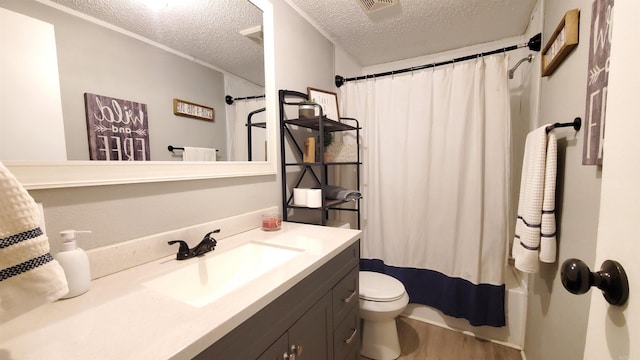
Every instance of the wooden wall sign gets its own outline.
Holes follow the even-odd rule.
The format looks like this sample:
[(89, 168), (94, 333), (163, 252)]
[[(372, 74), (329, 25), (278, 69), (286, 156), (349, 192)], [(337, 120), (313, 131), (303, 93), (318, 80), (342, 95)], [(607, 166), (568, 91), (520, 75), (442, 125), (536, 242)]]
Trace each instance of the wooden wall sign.
[(188, 117), (203, 120), (210, 121), (214, 121), (215, 114), (213, 108), (202, 105), (197, 104), (174, 98), (173, 107), (174, 115)]
[(93, 94), (85, 93), (85, 106), (90, 157), (91, 160), (122, 160), (127, 161), (138, 160), (142, 161), (150, 159), (149, 135), (147, 113), (147, 105), (140, 103)]
[(547, 76), (551, 75), (567, 56), (578, 44), (579, 28), (579, 9), (574, 9), (567, 12), (556, 28), (542, 51), (542, 58), (541, 62), (542, 70), (542, 76)]
[(585, 117), (585, 134), (582, 165), (602, 165), (607, 94), (612, 26), (612, 19), (614, 0), (594, 0), (592, 7), (591, 29), (588, 68), (588, 74)]

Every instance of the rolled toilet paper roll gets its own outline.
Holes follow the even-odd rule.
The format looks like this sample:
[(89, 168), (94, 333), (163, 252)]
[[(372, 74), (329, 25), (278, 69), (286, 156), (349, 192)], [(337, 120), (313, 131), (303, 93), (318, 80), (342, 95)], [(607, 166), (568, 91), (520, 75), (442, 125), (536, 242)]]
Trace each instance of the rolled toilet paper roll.
[(322, 207), (322, 190), (320, 189), (309, 189), (307, 192), (307, 206), (311, 208), (318, 208)]
[(302, 188), (294, 188), (293, 191), (293, 201), (294, 205), (303, 206), (307, 206), (307, 198), (308, 190), (310, 189)]

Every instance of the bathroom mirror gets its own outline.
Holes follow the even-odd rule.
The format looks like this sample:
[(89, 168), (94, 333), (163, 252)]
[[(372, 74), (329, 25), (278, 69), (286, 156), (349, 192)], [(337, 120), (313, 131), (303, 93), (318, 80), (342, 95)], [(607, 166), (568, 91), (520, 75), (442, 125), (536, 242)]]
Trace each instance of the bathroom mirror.
[[(266, 0), (235, 0), (224, 3), (231, 4), (235, 2), (255, 5), (262, 13), (262, 47), (264, 55), (264, 92), (266, 129), (261, 128), (266, 140), (264, 161), (179, 162), (175, 160), (171, 161), (133, 161), (43, 160), (1, 160), (28, 189), (35, 189), (164, 181), (275, 174), (276, 170), (276, 139), (273, 30), (273, 12), (271, 3)], [(210, 2), (192, 1), (163, 0), (157, 2), (170, 6), (177, 4), (181, 6), (211, 6)], [(160, 35), (171, 34), (171, 29), (182, 28), (180, 21), (159, 25), (163, 30)], [(182, 146), (201, 146), (197, 144), (188, 144), (179, 140), (171, 142), (165, 140), (161, 145), (165, 150), (167, 145)], [(11, 9), (11, 4), (24, 3), (26, 0), (0, 0), (0, 8)], [(223, 105), (214, 107), (217, 115), (225, 114), (224, 93), (216, 101)], [(242, 79), (248, 79), (252, 75), (233, 74), (219, 66), (223, 74)], [(92, 3), (62, 0), (57, 0), (52, 7), (61, 7), (58, 3)], [(220, 18), (209, 17), (200, 21), (208, 22), (223, 22)], [(160, 22), (161, 15), (152, 13), (152, 18), (145, 20)], [(153, 86), (162, 86), (166, 79), (159, 78)], [(194, 57), (190, 59), (184, 52), (180, 52), (186, 60), (201, 61)], [(113, 49), (115, 58), (118, 52), (131, 49)], [(51, 5), (51, 1), (37, 0), (37, 2)], [(132, 98), (124, 92), (123, 99)], [(121, 84), (122, 89), (128, 89), (127, 84)], [(82, 117), (76, 121), (84, 122), (86, 118)], [(214, 16), (225, 16), (228, 11)], [(241, 92), (231, 96), (244, 96)], [(131, 32), (130, 36), (135, 38), (136, 34)], [(215, 53), (216, 48), (207, 50)], [(180, 96), (177, 91), (172, 97)], [(244, 6), (237, 6), (239, 12)], [(192, 37), (203, 36), (196, 33)], [(215, 37), (204, 34), (206, 38)], [(105, 5), (114, 2), (105, 1)], [(114, 95), (112, 92), (102, 95)], [(86, 89), (90, 94), (93, 89)], [(125, 15), (117, 13), (116, 17)], [(167, 75), (172, 73), (167, 69)], [(132, 78), (132, 83), (138, 79)], [(76, 96), (84, 97), (82, 93)], [(85, 141), (87, 136), (85, 131), (84, 137)], [(116, 6), (116, 10), (123, 10)], [(109, 81), (105, 75), (105, 82)], [(78, 12), (78, 16), (84, 16)], [(170, 107), (174, 104), (166, 104)]]

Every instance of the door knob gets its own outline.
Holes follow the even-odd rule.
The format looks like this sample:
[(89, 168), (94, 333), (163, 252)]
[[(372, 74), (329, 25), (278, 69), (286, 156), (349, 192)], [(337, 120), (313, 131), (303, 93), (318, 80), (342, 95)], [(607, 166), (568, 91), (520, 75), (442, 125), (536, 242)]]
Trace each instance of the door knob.
[(587, 292), (591, 286), (595, 286), (601, 290), (607, 302), (613, 305), (621, 306), (625, 304), (628, 298), (629, 292), (629, 286), (627, 276), (621, 264), (612, 260), (607, 260), (603, 262), (600, 272), (592, 272), (584, 262), (578, 259), (572, 258), (563, 262), (561, 269), (561, 280), (564, 287), (570, 292), (574, 294), (583, 294)]

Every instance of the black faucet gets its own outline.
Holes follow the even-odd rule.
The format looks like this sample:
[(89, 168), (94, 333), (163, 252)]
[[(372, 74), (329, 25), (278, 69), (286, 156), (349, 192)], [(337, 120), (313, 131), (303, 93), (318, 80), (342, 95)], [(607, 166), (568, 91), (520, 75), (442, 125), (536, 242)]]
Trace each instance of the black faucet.
[(217, 242), (211, 235), (212, 234), (221, 232), (219, 228), (206, 234), (203, 238), (201, 242), (192, 249), (191, 250), (186, 242), (181, 240), (177, 240), (169, 241), (168, 244), (171, 245), (178, 243), (180, 246), (176, 258), (178, 260), (183, 260), (198, 256), (204, 255), (206, 253), (214, 250)]

